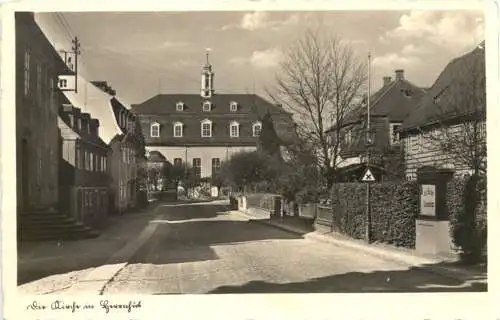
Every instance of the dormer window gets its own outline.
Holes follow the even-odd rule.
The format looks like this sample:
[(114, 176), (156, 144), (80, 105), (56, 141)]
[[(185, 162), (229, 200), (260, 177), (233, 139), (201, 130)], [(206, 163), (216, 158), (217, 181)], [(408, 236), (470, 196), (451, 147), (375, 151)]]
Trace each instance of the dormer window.
[(230, 104), (230, 111), (232, 112), (236, 112), (238, 110), (238, 106), (237, 102), (232, 101)]
[(150, 129), (150, 136), (156, 138), (160, 136), (160, 124), (156, 122), (155, 122), (151, 124)]
[(211, 137), (212, 135), (212, 121), (206, 119), (201, 122), (201, 136), (204, 137)]
[(203, 104), (203, 111), (206, 112), (212, 111), (211, 110), (211, 108), (212, 106), (210, 101), (205, 101)]
[(400, 131), (402, 124), (400, 123), (391, 123), (390, 126), (390, 141), (391, 145), (399, 145), (400, 143)]
[(262, 128), (262, 126), (261, 122), (255, 122), (252, 127), (253, 136), (256, 137), (260, 136)]
[(182, 137), (183, 135), (183, 124), (181, 122), (177, 122), (175, 123), (174, 124), (174, 131), (173, 133), (174, 137)]
[(176, 111), (183, 111), (184, 109), (184, 103), (182, 102), (177, 102), (176, 105)]
[(234, 121), (230, 123), (230, 137), (239, 137), (239, 123), (235, 121)]

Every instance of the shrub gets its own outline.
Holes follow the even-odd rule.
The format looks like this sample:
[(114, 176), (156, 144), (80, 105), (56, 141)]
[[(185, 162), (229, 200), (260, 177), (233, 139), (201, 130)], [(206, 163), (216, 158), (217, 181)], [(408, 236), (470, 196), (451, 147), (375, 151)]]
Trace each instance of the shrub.
[(461, 256), (464, 262), (474, 263), (479, 261), (486, 245), (486, 214), (482, 205), (481, 197), (482, 193), (486, 186), (479, 176), (473, 176), (463, 179), (455, 179), (448, 183), (447, 205), (450, 215), (450, 231), (454, 245), (458, 247), (461, 251)]
[[(386, 182), (372, 185), (370, 194), (371, 220), (370, 232), (372, 241), (378, 241), (410, 248), (415, 248), (415, 219), (418, 213), (418, 186), (416, 182)], [(365, 238), (366, 230), (366, 185), (359, 183), (339, 183), (333, 185), (330, 194), (332, 202), (333, 216), (330, 221), (333, 225), (333, 229), (351, 237), (360, 239)]]
[(419, 212), (419, 185), (414, 181), (409, 182), (390, 182), (374, 184), (371, 190), (371, 226), (370, 231), (372, 240), (392, 244), (396, 246), (411, 248), (415, 248), (415, 220)]

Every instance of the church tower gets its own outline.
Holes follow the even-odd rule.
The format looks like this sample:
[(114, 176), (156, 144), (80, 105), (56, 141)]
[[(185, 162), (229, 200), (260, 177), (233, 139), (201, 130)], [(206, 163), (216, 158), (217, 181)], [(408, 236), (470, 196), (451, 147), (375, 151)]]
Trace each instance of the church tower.
[(212, 70), (212, 66), (209, 61), (209, 53), (210, 49), (206, 49), (206, 63), (204, 67), (203, 66), (201, 81), (201, 96), (205, 98), (207, 98), (212, 97), (214, 93), (213, 84), (214, 73)]

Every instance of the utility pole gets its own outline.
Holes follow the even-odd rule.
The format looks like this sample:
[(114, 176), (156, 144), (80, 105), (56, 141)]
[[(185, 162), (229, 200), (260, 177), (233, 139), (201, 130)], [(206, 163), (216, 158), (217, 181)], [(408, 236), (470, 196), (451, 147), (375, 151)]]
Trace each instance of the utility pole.
[(75, 92), (77, 93), (78, 71), (78, 55), (82, 54), (81, 53), (80, 48), (81, 45), (78, 39), (78, 37), (75, 37), (72, 41), (73, 46), (72, 47), (72, 52), (74, 53), (75, 57)]
[[(367, 108), (367, 114), (366, 137), (366, 164), (368, 170), (370, 167), (370, 148), (373, 142), (371, 137), (370, 126), (370, 107), (371, 85), (371, 51), (368, 54), (368, 85)], [(369, 243), (371, 239), (370, 234), (371, 223), (370, 200), (370, 195), (371, 183), (367, 181), (366, 186), (366, 241)]]

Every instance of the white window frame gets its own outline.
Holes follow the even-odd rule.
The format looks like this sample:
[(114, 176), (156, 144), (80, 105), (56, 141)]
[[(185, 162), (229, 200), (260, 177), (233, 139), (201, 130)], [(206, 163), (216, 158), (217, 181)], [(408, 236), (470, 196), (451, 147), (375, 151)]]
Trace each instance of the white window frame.
[[(160, 124), (157, 122), (153, 122), (150, 126), (150, 137), (156, 138), (160, 137)], [(157, 131), (157, 133), (155, 136), (153, 131), (156, 127)]]
[[(204, 102), (203, 103), (203, 112), (210, 112), (212, 108), (212, 103), (210, 101), (206, 101)], [(208, 105), (208, 109), (207, 107)]]
[(236, 112), (238, 109), (238, 103), (234, 101), (233, 100), (230, 104), (230, 111), (232, 112)]
[(177, 102), (176, 105), (176, 111), (184, 111), (184, 103), (182, 102)]
[(390, 145), (393, 146), (400, 145), (401, 143), (400, 135), (398, 132), (397, 135), (398, 140), (396, 141), (393, 139), (394, 137), (395, 130), (393, 129), (397, 126), (401, 127), (402, 125), (402, 123), (390, 123), (389, 135), (390, 139)]
[[(179, 122), (175, 122), (173, 126), (173, 136), (176, 137), (183, 137), (183, 123)], [(180, 134), (177, 134), (177, 128), (180, 128)]]
[[(255, 122), (252, 126), (252, 131), (253, 137), (257, 137), (260, 136), (262, 129), (262, 123), (260, 122)], [(257, 136), (256, 131), (256, 127), (259, 127), (259, 133)]]
[[(212, 137), (212, 121), (206, 119), (202, 121), (201, 122), (201, 137)], [(203, 125), (209, 125), (209, 135), (204, 135)]]
[[(233, 120), (230, 124), (229, 130), (230, 132), (230, 137), (239, 137), (240, 133), (240, 124), (238, 122), (234, 121)], [(236, 128), (236, 132), (234, 135), (233, 132), (233, 128)]]

